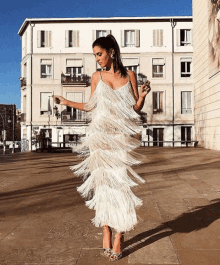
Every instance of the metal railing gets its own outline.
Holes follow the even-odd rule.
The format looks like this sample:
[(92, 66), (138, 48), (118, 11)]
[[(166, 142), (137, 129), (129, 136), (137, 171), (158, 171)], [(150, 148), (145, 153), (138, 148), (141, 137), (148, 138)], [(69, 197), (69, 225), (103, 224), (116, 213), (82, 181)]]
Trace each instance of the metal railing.
[[(144, 141), (140, 141), (144, 144), (141, 146), (159, 146), (163, 147), (164, 145), (162, 144), (167, 143), (172, 143), (174, 147), (175, 145), (175, 143), (181, 143), (181, 147), (182, 145), (186, 145), (187, 148), (190, 145), (188, 144), (193, 144), (194, 142), (194, 146), (195, 148), (198, 144), (198, 141), (152, 141), (142, 140)], [(155, 142), (158, 145), (154, 145)], [(159, 144), (161, 143), (162, 145)]]
[(24, 77), (22, 78), (20, 78), (20, 85), (21, 87), (26, 86), (26, 78)]
[(77, 115), (72, 115), (71, 112), (63, 112), (61, 116), (61, 121), (64, 122), (68, 122), (83, 123), (88, 123), (88, 119), (85, 112), (78, 113)]
[(83, 74), (81, 75), (76, 76), (76, 75), (61, 74), (61, 84), (64, 85), (76, 84), (85, 85), (89, 85), (91, 81), (91, 78), (88, 76)]
[(26, 120), (26, 113), (21, 113), (21, 117), (20, 120), (21, 122), (25, 122)]

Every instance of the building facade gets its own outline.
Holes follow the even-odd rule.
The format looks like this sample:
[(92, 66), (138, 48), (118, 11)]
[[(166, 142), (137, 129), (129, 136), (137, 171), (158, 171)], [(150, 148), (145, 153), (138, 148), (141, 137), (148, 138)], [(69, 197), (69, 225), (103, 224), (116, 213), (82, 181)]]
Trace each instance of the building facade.
[(52, 100), (52, 95), (60, 95), (68, 99), (78, 102), (87, 102), (90, 96), (91, 90), (90, 84), (92, 75), (96, 70), (101, 70), (95, 61), (92, 49), (92, 44), (95, 39), (110, 33), (114, 35), (120, 46), (122, 60), (125, 67), (136, 72), (138, 79), (138, 88), (147, 78), (151, 83), (151, 92), (147, 97), (142, 111), (148, 115), (141, 125), (142, 129), (142, 140), (147, 145), (174, 146), (185, 146), (186, 141), (193, 141), (194, 137), (193, 88), (192, 63), (193, 50), (192, 33), (192, 17), (159, 17), (132, 18), (121, 17), (117, 18), (90, 18), (56, 19), (26, 19), (18, 32), (21, 37), (22, 45), (21, 78), (21, 138), (29, 141), (29, 150), (33, 150), (37, 147), (36, 138), (40, 135), (53, 145), (58, 146), (62, 142), (74, 143), (86, 135), (87, 121), (86, 113), (66, 106), (55, 105)]
[(200, 146), (211, 149), (220, 150), (220, 2), (216, 0), (193, 0), (193, 9), (194, 47), (194, 53), (193, 57), (194, 63), (194, 103), (195, 125), (195, 134), (196, 138), (199, 142)]
[(18, 122), (17, 115), (16, 105), (12, 104), (11, 105), (5, 104), (0, 104), (0, 142), (7, 141), (19, 141), (19, 136), (16, 132), (17, 122)]

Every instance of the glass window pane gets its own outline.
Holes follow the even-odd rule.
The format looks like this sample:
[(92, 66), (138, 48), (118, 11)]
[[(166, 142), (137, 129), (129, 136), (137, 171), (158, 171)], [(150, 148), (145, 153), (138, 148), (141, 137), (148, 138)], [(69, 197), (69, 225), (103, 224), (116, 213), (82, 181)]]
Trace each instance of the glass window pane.
[(187, 62), (187, 72), (190, 73), (191, 71), (191, 62)]

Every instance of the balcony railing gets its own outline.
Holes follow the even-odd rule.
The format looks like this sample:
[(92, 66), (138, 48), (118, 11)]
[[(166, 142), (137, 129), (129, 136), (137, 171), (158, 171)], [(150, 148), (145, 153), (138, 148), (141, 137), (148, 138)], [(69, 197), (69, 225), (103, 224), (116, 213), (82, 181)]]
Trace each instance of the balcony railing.
[(26, 122), (26, 113), (21, 113), (21, 116), (20, 121), (22, 122)]
[(61, 74), (61, 84), (64, 85), (89, 85), (91, 81), (91, 78), (89, 76), (85, 75), (81, 74), (83, 75), (79, 75), (77, 76), (75, 75)]
[(61, 116), (61, 121), (64, 122), (72, 122), (81, 124), (81, 123), (85, 124), (83, 123), (88, 123), (88, 120), (85, 112), (77, 113), (76, 115), (72, 115), (71, 112), (63, 112)]
[(26, 79), (27, 78), (24, 77), (20, 78), (20, 83), (21, 87), (27, 86), (26, 85)]

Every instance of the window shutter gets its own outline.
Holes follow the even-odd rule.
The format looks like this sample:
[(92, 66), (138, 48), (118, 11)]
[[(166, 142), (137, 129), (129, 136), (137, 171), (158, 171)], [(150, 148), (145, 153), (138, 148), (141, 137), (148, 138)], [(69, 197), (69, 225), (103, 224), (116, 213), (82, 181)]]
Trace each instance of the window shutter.
[(52, 93), (41, 93), (41, 111), (49, 111), (50, 109), (50, 103), (51, 103), (50, 101), (50, 97), (48, 97), (52, 95)]
[(48, 31), (45, 31), (45, 47), (48, 47), (49, 42), (48, 39)]
[(176, 45), (179, 46), (180, 46), (180, 29), (177, 29), (176, 32)]
[(140, 30), (135, 30), (135, 45), (136, 47), (140, 47)]
[(75, 102), (82, 103), (83, 101), (83, 93), (81, 92), (75, 92)]
[(66, 30), (65, 33), (65, 46), (66, 48), (69, 47), (69, 30)]
[(163, 45), (163, 30), (160, 30), (160, 42), (159, 46), (162, 47)]
[(156, 30), (153, 30), (153, 46), (156, 46)]
[(165, 65), (165, 60), (162, 58), (153, 58), (153, 65)]
[(156, 42), (156, 46), (160, 46), (160, 31), (158, 28), (156, 35), (157, 35)]
[(193, 47), (193, 28), (190, 33), (191, 33), (191, 44)]
[(76, 33), (76, 47), (79, 47), (79, 30), (77, 30)]
[(192, 107), (191, 102), (191, 92), (187, 92), (187, 108), (190, 109), (191, 109), (191, 105)]
[(78, 47), (76, 46), (77, 44), (77, 39), (76, 41), (77, 37), (77, 34), (75, 30), (73, 30), (72, 33), (72, 40), (73, 44), (72, 47)]
[(159, 92), (159, 109), (161, 109), (162, 111), (163, 107), (163, 92)]
[(73, 92), (67, 92), (66, 95), (67, 100), (70, 100), (74, 102), (75, 100), (74, 94), (76, 93)]
[(52, 47), (52, 44), (51, 46), (52, 42), (52, 31), (48, 31), (48, 47)]
[(92, 30), (92, 41), (93, 43), (96, 39), (96, 30)]
[(186, 92), (182, 92), (182, 113), (185, 113), (185, 110), (187, 107), (186, 103), (187, 104), (186, 100), (187, 100), (186, 96)]
[(37, 32), (37, 47), (40, 48), (41, 46), (41, 32), (39, 29)]
[(121, 47), (124, 47), (124, 30), (121, 30)]
[(111, 30), (107, 30), (107, 35), (110, 34), (111, 34)]

